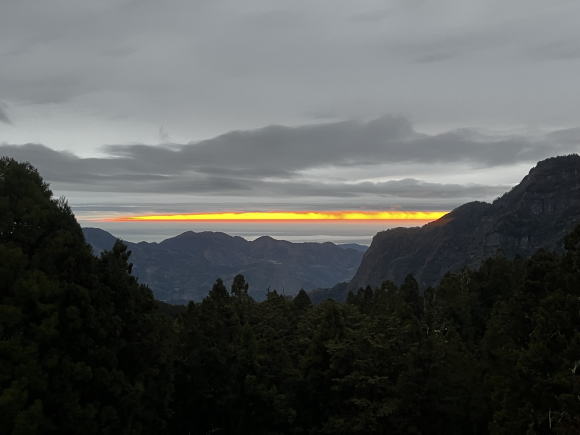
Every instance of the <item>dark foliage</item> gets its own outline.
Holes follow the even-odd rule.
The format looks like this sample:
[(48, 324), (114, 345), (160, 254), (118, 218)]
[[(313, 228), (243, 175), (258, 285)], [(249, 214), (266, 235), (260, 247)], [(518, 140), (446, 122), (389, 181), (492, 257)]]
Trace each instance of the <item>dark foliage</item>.
[(150, 292), (132, 278), (126, 247), (119, 243), (98, 258), (92, 256), (66, 203), (55, 199), (32, 167), (3, 159), (0, 164), (0, 432), (10, 434), (57, 433), (294, 434), (449, 434), (580, 433), (580, 227), (567, 237), (563, 254), (540, 251), (528, 259), (489, 258), (478, 269), (449, 274), (436, 286), (422, 292), (411, 275), (399, 286), (387, 281), (377, 288), (368, 287), (349, 294), (345, 304), (329, 300), (314, 306), (305, 291), (291, 299), (272, 291), (258, 304), (248, 294), (249, 286), (242, 275), (235, 277), (230, 290), (219, 279), (202, 303), (191, 303), (182, 311), (154, 303)]
[(158, 433), (164, 430), (169, 416), (169, 400), (172, 388), (172, 330), (165, 317), (157, 313), (151, 293), (131, 276), (127, 249), (120, 243), (97, 259), (92, 256), (79, 227), (65, 201), (52, 199), (50, 190), (31, 166), (2, 158), (0, 167), (0, 432), (8, 434), (52, 433), (57, 434), (75, 433), (98, 434)]

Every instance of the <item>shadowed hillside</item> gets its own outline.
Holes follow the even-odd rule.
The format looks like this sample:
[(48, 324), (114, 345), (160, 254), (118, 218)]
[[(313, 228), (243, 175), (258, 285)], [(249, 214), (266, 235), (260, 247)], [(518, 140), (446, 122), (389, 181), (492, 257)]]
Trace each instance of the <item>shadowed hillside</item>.
[[(566, 237), (563, 252), (538, 251), (529, 258), (490, 257), (477, 268), (449, 274), (438, 284), (421, 294), (417, 281), (409, 274), (400, 285), (385, 281), (381, 286), (349, 292), (346, 303), (326, 301), (314, 306), (304, 290), (293, 298), (271, 291), (263, 302), (256, 302), (248, 293), (248, 284), (242, 274), (235, 277), (229, 289), (218, 278), (204, 299), (181, 308), (155, 302), (149, 290), (132, 277), (127, 248), (119, 241), (98, 257), (93, 257), (65, 200), (54, 200), (48, 187), (31, 166), (3, 158), (0, 162), (0, 429), (3, 434), (195, 434), (340, 434), (344, 435), (557, 433), (576, 434), (580, 432), (580, 330), (580, 225)], [(169, 241), (176, 250), (183, 241), (178, 237)], [(104, 233), (101, 242), (110, 241)]]
[[(413, 273), (422, 287), (435, 284), (448, 272), (467, 266), (474, 267), (487, 257), (500, 253), (509, 257), (530, 255), (539, 248), (558, 249), (563, 248), (563, 238), (580, 220), (580, 155), (571, 155), (547, 159), (538, 163), (518, 185), (491, 204), (482, 202), (473, 202), (462, 205), (440, 219), (419, 228), (397, 228), (377, 233), (357, 272), (347, 288), (351, 290), (368, 285), (377, 286), (387, 279), (398, 283), (402, 282), (407, 274)], [(343, 292), (336, 297), (346, 297)]]
[[(125, 242), (132, 254), (133, 272), (142, 282), (150, 286), (158, 299), (172, 303), (185, 303), (191, 300), (200, 300), (205, 297), (216, 279), (220, 277), (228, 284), (236, 274), (244, 274), (253, 285), (248, 291), (255, 299), (262, 300), (270, 288), (293, 296), (302, 288), (308, 290), (320, 287), (330, 286), (339, 281), (349, 280), (353, 276), (365, 250), (361, 245), (336, 245), (332, 243), (293, 243), (264, 236), (252, 241), (218, 232), (197, 232), (189, 231), (157, 243), (135, 243)], [(112, 246), (117, 238), (107, 232), (96, 228), (84, 228), (85, 238), (97, 253)]]

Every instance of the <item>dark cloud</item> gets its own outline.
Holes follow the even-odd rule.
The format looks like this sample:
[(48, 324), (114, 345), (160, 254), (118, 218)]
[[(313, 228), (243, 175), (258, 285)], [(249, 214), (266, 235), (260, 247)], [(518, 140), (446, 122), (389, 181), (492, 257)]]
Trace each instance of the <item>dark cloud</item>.
[(116, 160), (106, 160), (114, 167), (120, 163), (124, 165), (153, 173), (170, 169), (175, 172), (194, 171), (201, 173), (255, 178), (272, 177), (292, 177), (307, 169), (329, 166), (343, 167), (366, 166), (388, 163), (440, 163), (463, 162), (477, 166), (509, 165), (525, 161), (532, 162), (552, 155), (578, 151), (577, 144), (570, 141), (576, 130), (567, 130), (544, 137), (529, 137), (513, 135), (488, 135), (467, 129), (455, 130), (439, 134), (429, 135), (416, 132), (410, 122), (403, 118), (385, 117), (367, 122), (348, 121), (295, 127), (272, 126), (256, 130), (231, 132), (212, 139), (186, 145), (167, 147), (138, 145), (122, 146), (110, 146), (105, 149)]
[[(444, 182), (428, 182), (429, 174), (418, 170), (406, 176), (385, 180), (378, 176), (384, 166), (418, 165), (424, 169), (437, 165), (445, 169), (460, 165), (476, 168), (495, 168), (518, 164), (530, 164), (545, 157), (580, 151), (580, 129), (557, 130), (544, 135), (520, 136), (486, 134), (466, 129), (431, 135), (417, 132), (405, 118), (384, 117), (368, 122), (349, 121), (293, 127), (273, 126), (251, 131), (236, 131), (209, 140), (183, 145), (152, 146), (148, 145), (110, 146), (105, 148), (107, 157), (83, 158), (66, 151), (56, 151), (39, 144), (0, 145), (0, 153), (35, 164), (46, 179), (63, 191), (164, 194), (236, 196), (248, 198), (293, 199), (314, 197), (344, 199), (352, 203), (373, 198), (379, 203), (385, 199), (420, 204), (435, 198), (457, 204), (464, 200), (492, 198), (508, 189), (507, 185), (495, 182), (463, 184)], [(375, 175), (376, 180), (369, 180), (360, 172)], [(332, 173), (333, 178), (316, 171)], [(349, 175), (355, 169), (359, 175)]]
[[(75, 191), (165, 194), (207, 194), (230, 195), (235, 194), (276, 198), (293, 197), (323, 197), (350, 198), (367, 195), (403, 198), (456, 198), (485, 197), (498, 194), (505, 190), (506, 186), (465, 185), (430, 183), (410, 178), (383, 182), (325, 182), (320, 180), (306, 181), (297, 179), (285, 180), (265, 180), (260, 176), (267, 171), (258, 171), (252, 178), (246, 173), (236, 177), (236, 171), (222, 172), (216, 170), (214, 175), (209, 175), (206, 167), (204, 172), (184, 170), (193, 163), (166, 158), (153, 164), (149, 161), (140, 162), (134, 157), (100, 159), (88, 158), (80, 158), (69, 153), (51, 150), (41, 145), (28, 144), (21, 146), (0, 145), (0, 153), (24, 161), (28, 161), (36, 165), (46, 179), (62, 188)], [(147, 172), (153, 170), (160, 171), (164, 165), (164, 173)], [(153, 151), (174, 153), (176, 152), (158, 149)], [(172, 166), (167, 166), (168, 162), (180, 163)]]
[(348, 183), (302, 183), (298, 182), (292, 183), (278, 183), (274, 185), (270, 184), (268, 187), (272, 188), (272, 193), (290, 194), (304, 196), (345, 197), (363, 195), (372, 195), (376, 197), (390, 197), (420, 199), (437, 198), (485, 198), (497, 195), (507, 190), (510, 186), (500, 185), (490, 185), (469, 184), (465, 185), (455, 184), (432, 183), (410, 178), (374, 183), (370, 182)]

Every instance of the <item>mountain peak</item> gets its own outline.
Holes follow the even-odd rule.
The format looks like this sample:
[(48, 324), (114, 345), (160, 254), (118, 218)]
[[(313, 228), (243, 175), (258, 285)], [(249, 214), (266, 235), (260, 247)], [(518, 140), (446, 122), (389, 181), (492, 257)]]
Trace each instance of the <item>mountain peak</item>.
[(229, 237), (227, 238), (234, 237), (222, 232), (205, 231), (197, 232), (190, 230), (182, 233), (176, 236), (166, 239), (166, 240), (178, 238), (189, 238), (212, 237)]
[(559, 156), (551, 157), (538, 162), (535, 167), (532, 168), (529, 173), (532, 174), (538, 172), (560, 170), (568, 168), (580, 168), (580, 155), (576, 154), (570, 154)]
[(117, 238), (108, 232), (99, 228), (90, 227), (86, 227), (81, 229), (86, 240), (90, 240), (92, 249), (94, 254), (98, 255), (102, 252), (109, 249), (113, 246), (117, 239)]
[[(338, 282), (350, 279), (360, 263), (362, 251), (344, 249), (333, 244), (317, 243), (293, 243), (264, 236), (250, 242), (238, 236), (233, 236), (220, 232), (186, 232), (158, 243), (128, 243), (134, 272), (140, 281), (150, 286), (158, 299), (175, 303), (183, 303), (189, 300), (200, 300), (207, 295), (216, 279), (220, 276), (228, 285), (237, 273), (242, 273), (251, 284), (250, 294), (257, 299), (263, 299), (267, 289), (285, 289), (290, 295), (302, 288), (309, 290), (322, 287), (329, 287)], [(85, 238), (93, 247), (100, 242), (99, 249), (110, 249), (117, 238), (105, 231), (97, 229), (85, 229)]]
[(263, 235), (265, 236), (261, 236), (255, 239), (254, 242), (271, 241), (275, 241), (277, 240), (272, 237), (267, 235)]
[(526, 177), (522, 181), (519, 186), (527, 187), (531, 185), (544, 184), (548, 184), (545, 189), (549, 190), (552, 189), (552, 183), (556, 182), (573, 183), (577, 184), (580, 173), (580, 156), (576, 154), (553, 157), (538, 162), (536, 166), (531, 169)]
[(464, 204), (443, 217), (420, 228), (401, 230), (387, 230), (376, 235), (349, 287), (354, 289), (368, 285), (379, 285), (386, 280), (401, 282), (408, 273), (413, 273), (423, 286), (434, 285), (445, 273), (467, 266), (475, 267), (485, 259), (500, 252), (508, 257), (517, 255), (528, 256), (540, 248), (561, 249), (563, 237), (580, 221), (580, 156), (573, 154), (546, 159), (539, 162), (519, 184), (492, 203), (472, 202)]

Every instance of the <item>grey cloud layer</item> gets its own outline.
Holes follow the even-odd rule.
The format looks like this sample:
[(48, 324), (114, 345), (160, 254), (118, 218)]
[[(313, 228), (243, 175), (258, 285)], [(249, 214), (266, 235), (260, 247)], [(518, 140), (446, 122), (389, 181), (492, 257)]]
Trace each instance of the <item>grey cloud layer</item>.
[[(296, 177), (302, 171), (313, 168), (329, 166), (343, 167), (370, 166), (385, 163), (441, 163), (462, 162), (477, 166), (509, 165), (520, 162), (532, 162), (553, 155), (577, 151), (580, 143), (580, 129), (561, 130), (537, 137), (486, 135), (470, 129), (456, 130), (434, 135), (421, 134), (415, 131), (410, 123), (404, 118), (383, 117), (369, 122), (350, 121), (294, 127), (271, 126), (256, 130), (231, 132), (212, 139), (186, 145), (176, 145), (169, 147), (139, 145), (119, 146), (109, 146), (105, 149), (115, 159), (105, 159), (110, 168), (100, 167), (98, 173), (116, 174), (124, 170), (155, 174), (173, 175), (190, 171), (207, 176), (260, 179), (266, 177)], [(82, 162), (88, 166), (81, 173), (92, 174), (91, 167), (99, 164), (100, 160), (86, 159)]]
[(15, 144), (33, 140), (44, 144), (43, 135), (49, 137), (54, 146), (62, 136), (70, 149), (86, 151), (97, 143), (116, 141), (122, 143), (140, 138), (145, 142), (154, 141), (160, 124), (182, 142), (238, 128), (244, 129), (275, 123), (298, 125), (322, 116), (332, 120), (373, 117), (383, 113), (403, 113), (426, 125), (538, 125), (561, 126), (576, 122), (579, 95), (575, 91), (580, 70), (580, 2), (533, 0), (449, 0), (427, 1), (405, 0), (336, 0), (277, 2), (269, 0), (167, 0), (163, 2), (126, 0), (74, 1), (2, 0), (0, 10), (0, 98), (10, 103), (11, 138), (0, 137)]
[(0, 123), (11, 124), (11, 121), (6, 111), (3, 107), (3, 105), (1, 101), (0, 102)]
[(0, 154), (32, 162), (49, 181), (65, 190), (95, 192), (158, 193), (200, 195), (238, 195), (250, 198), (294, 198), (299, 197), (358, 198), (398, 198), (410, 200), (437, 198), (453, 200), (490, 198), (507, 189), (505, 185), (458, 184), (425, 182), (424, 174), (414, 174), (398, 179), (371, 181), (346, 177), (330, 179), (308, 175), (309, 170), (333, 168), (337, 174), (348, 173), (349, 169), (365, 167), (373, 174), (380, 165), (420, 164), (427, 168), (434, 163), (445, 166), (464, 165), (480, 168), (534, 162), (545, 157), (580, 151), (580, 129), (567, 129), (529, 137), (488, 134), (465, 129), (432, 135), (417, 132), (409, 122), (402, 118), (384, 117), (367, 122), (353, 121), (292, 127), (272, 126), (257, 130), (232, 132), (215, 138), (185, 145), (150, 146), (142, 145), (107, 146), (107, 158), (82, 158), (65, 151), (56, 151), (41, 145), (0, 145)]

